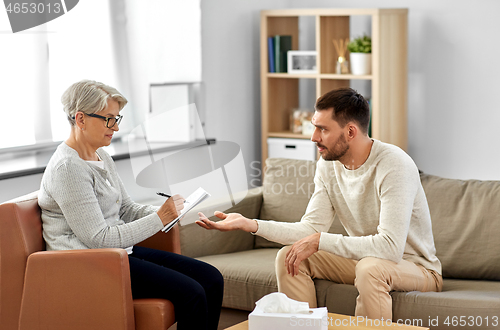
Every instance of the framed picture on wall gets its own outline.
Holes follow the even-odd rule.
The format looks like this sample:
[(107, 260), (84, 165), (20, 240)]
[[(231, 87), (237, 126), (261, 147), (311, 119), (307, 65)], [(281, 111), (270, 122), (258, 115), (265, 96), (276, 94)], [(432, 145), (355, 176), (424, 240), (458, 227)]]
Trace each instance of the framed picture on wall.
[(287, 54), (288, 73), (293, 74), (300, 74), (317, 73), (317, 51), (288, 51)]

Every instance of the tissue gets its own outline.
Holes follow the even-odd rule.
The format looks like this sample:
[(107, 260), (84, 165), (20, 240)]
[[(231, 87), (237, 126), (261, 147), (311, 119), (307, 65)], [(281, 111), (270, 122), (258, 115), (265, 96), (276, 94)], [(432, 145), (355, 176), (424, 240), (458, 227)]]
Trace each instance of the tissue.
[(309, 304), (306, 302), (301, 302), (290, 299), (284, 293), (272, 293), (265, 296), (256, 302), (256, 308), (249, 314), (248, 327), (249, 330), (295, 330), (306, 327), (309, 330), (328, 330), (328, 312), (326, 307), (309, 309)]
[(256, 302), (256, 306), (265, 313), (295, 313), (308, 314), (310, 313), (309, 306), (308, 302), (300, 302), (289, 298), (283, 293), (278, 292), (274, 292), (265, 296)]

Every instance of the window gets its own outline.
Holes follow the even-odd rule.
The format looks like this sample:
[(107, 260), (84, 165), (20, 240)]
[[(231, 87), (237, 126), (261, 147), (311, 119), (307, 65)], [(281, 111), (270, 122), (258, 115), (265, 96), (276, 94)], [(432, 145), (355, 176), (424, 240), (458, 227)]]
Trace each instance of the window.
[[(35, 143), (35, 132), (34, 127), (35, 113), (44, 107), (34, 93), (39, 91), (38, 87), (47, 85), (47, 76), (45, 71), (47, 67), (46, 46), (46, 35), (43, 30), (37, 29), (29, 33), (22, 33), (14, 34), (4, 33), (0, 34), (0, 92), (0, 148), (31, 144)], [(10, 31), (10, 25), (5, 11), (1, 12), (0, 31)]]
[(200, 0), (167, 1), (159, 0), (138, 1), (134, 0), (88, 0), (79, 2), (75, 8), (56, 19), (40, 26), (21, 32), (12, 34), (6, 11), (0, 10), (0, 148), (22, 146), (66, 139), (69, 133), (69, 125), (62, 111), (60, 100), (62, 94), (69, 85), (82, 79), (90, 79), (100, 81), (115, 87), (129, 99), (130, 103), (123, 111), (124, 118), (119, 133), (124, 134), (143, 121), (149, 108), (149, 84), (182, 81), (201, 81), (201, 23)]
[(53, 140), (58, 141), (66, 139), (69, 133), (69, 124), (62, 111), (61, 96), (68, 87), (73, 83), (83, 79), (89, 79), (99, 81), (118, 88), (117, 69), (115, 65), (110, 9), (108, 2), (100, 0), (98, 5), (95, 1), (80, 1), (76, 7), (65, 15), (47, 23), (50, 33), (48, 33), (50, 102), (50, 114)]

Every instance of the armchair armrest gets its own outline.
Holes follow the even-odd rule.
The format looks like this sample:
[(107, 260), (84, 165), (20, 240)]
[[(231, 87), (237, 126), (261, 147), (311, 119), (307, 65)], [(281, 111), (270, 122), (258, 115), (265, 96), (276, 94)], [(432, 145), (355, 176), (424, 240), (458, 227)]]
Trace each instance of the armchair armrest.
[(126, 251), (122, 249), (90, 249), (88, 250), (44, 251), (31, 254), (28, 258), (25, 279), (20, 318), (20, 330), (49, 329), (57, 330), (61, 329), (110, 329), (131, 330), (135, 329), (134, 320), (134, 310), (132, 298), (128, 257)]
[(135, 245), (150, 248), (181, 254), (181, 247), (179, 230), (179, 226), (177, 223), (172, 229), (165, 233), (165, 232), (160, 231), (154, 235), (140, 243)]

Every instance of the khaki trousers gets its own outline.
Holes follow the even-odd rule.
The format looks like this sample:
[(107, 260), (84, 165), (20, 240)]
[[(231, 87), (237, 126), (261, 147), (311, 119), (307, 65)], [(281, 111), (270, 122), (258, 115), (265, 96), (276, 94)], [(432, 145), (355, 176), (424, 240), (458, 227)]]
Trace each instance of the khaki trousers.
[(285, 264), (286, 255), (291, 247), (287, 245), (279, 251), (275, 263), (279, 292), (285, 293), (289, 298), (300, 301), (307, 301), (312, 309), (317, 307), (316, 294), (313, 279), (325, 279), (338, 283), (355, 285), (359, 293), (356, 303), (355, 316), (361, 316), (373, 319), (392, 319), (392, 299), (388, 292), (393, 291), (419, 291), (423, 292), (432, 291), (438, 292), (442, 290), (442, 277), (434, 271), (425, 269), (424, 267), (408, 261), (402, 260), (398, 263), (387, 260), (371, 257), (364, 258), (359, 261), (345, 258), (323, 251), (318, 251), (302, 262), (299, 267), (299, 274), (293, 277), (288, 273)]

